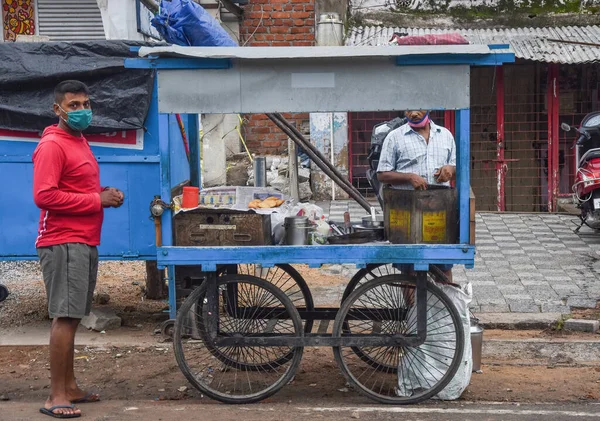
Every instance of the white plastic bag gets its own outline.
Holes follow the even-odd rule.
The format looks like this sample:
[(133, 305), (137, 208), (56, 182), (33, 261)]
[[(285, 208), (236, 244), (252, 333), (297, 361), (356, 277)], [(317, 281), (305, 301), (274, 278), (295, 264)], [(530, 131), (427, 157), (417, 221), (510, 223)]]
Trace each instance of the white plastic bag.
[[(451, 361), (455, 344), (452, 340), (454, 336), (454, 329), (452, 325), (448, 325), (449, 312), (433, 295), (428, 295), (427, 319), (434, 321), (428, 323), (427, 332), (435, 332), (436, 338), (435, 343), (430, 344), (426, 342), (418, 348), (414, 348), (399, 360), (398, 375), (398, 387), (396, 391), (398, 396), (411, 396), (426, 386), (434, 385), (444, 376)], [(464, 342), (464, 347), (460, 365), (453, 379), (434, 398), (445, 400), (455, 400), (459, 398), (470, 383), (472, 368), (472, 357), (470, 333), (470, 320), (469, 305), (472, 300), (472, 287), (470, 283), (461, 289), (448, 285), (437, 285), (454, 304), (459, 314), (463, 326)], [(416, 305), (410, 309), (407, 319), (407, 325), (414, 328), (408, 334), (416, 334)], [(428, 305), (433, 298), (438, 301), (432, 305)], [(446, 333), (448, 342), (442, 342)]]

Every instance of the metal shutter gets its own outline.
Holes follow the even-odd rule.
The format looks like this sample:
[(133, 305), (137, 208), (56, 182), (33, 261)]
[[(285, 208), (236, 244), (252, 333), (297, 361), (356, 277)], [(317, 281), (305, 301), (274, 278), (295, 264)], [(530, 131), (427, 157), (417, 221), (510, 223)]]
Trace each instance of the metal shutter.
[(74, 41), (97, 40), (105, 39), (105, 35), (100, 11), (95, 0), (37, 0), (38, 14), (38, 21), (39, 35), (48, 36), (51, 41)]

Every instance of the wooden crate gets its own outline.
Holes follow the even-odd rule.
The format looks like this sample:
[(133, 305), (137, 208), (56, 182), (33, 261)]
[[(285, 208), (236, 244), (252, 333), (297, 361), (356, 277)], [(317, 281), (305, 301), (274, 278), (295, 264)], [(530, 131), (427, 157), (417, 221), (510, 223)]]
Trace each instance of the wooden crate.
[(174, 218), (174, 242), (176, 246), (248, 246), (271, 245), (271, 215), (262, 215), (250, 212), (233, 211), (233, 210), (196, 209), (191, 211), (178, 213)]

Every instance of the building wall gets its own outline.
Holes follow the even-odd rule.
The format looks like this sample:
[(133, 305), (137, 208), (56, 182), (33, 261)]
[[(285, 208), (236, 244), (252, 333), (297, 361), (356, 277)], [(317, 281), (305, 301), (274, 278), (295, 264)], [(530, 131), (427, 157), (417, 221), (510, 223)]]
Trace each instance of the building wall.
[[(548, 210), (548, 157), (547, 64), (521, 61), (515, 64), (504, 66), (504, 156), (506, 160), (504, 170), (505, 189), (504, 194), (506, 211), (521, 212), (544, 212)], [(495, 68), (490, 67), (472, 68), (471, 80), (471, 185), (475, 194), (477, 209), (483, 211), (496, 211), (498, 198), (497, 157), (497, 106), (496, 99), (498, 84)], [(600, 64), (560, 65), (557, 91), (560, 104), (559, 121), (578, 126), (586, 114), (600, 109)], [(365, 177), (371, 132), (374, 125), (395, 117), (395, 113), (380, 112), (376, 113), (350, 113), (352, 182), (364, 193), (373, 196), (372, 191)], [(574, 152), (571, 148), (575, 139), (575, 135), (559, 132), (558, 194), (570, 195), (575, 171)], [(442, 116), (433, 117), (437, 123), (444, 124)]]
[(2, 36), (0, 40), (9, 41), (15, 41), (18, 35), (36, 35), (36, 23), (35, 4), (34, 0), (2, 0)]
[[(315, 0), (251, 0), (244, 8), (244, 19), (240, 26), (240, 44), (250, 46), (279, 46), (283, 47), (298, 46), (315, 46)], [(251, 152), (259, 154), (283, 154), (287, 149), (287, 136), (280, 131), (265, 115), (245, 115), (247, 122), (244, 127), (246, 141)], [(286, 114), (287, 118), (291, 120), (300, 129), (308, 126), (308, 114)]]

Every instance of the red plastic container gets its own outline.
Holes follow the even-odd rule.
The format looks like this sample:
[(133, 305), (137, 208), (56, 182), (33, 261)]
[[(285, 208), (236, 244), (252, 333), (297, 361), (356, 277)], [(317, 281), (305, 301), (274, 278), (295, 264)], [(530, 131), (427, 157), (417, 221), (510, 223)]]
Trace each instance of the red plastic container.
[(199, 187), (183, 187), (182, 208), (194, 208), (198, 207), (199, 203)]

